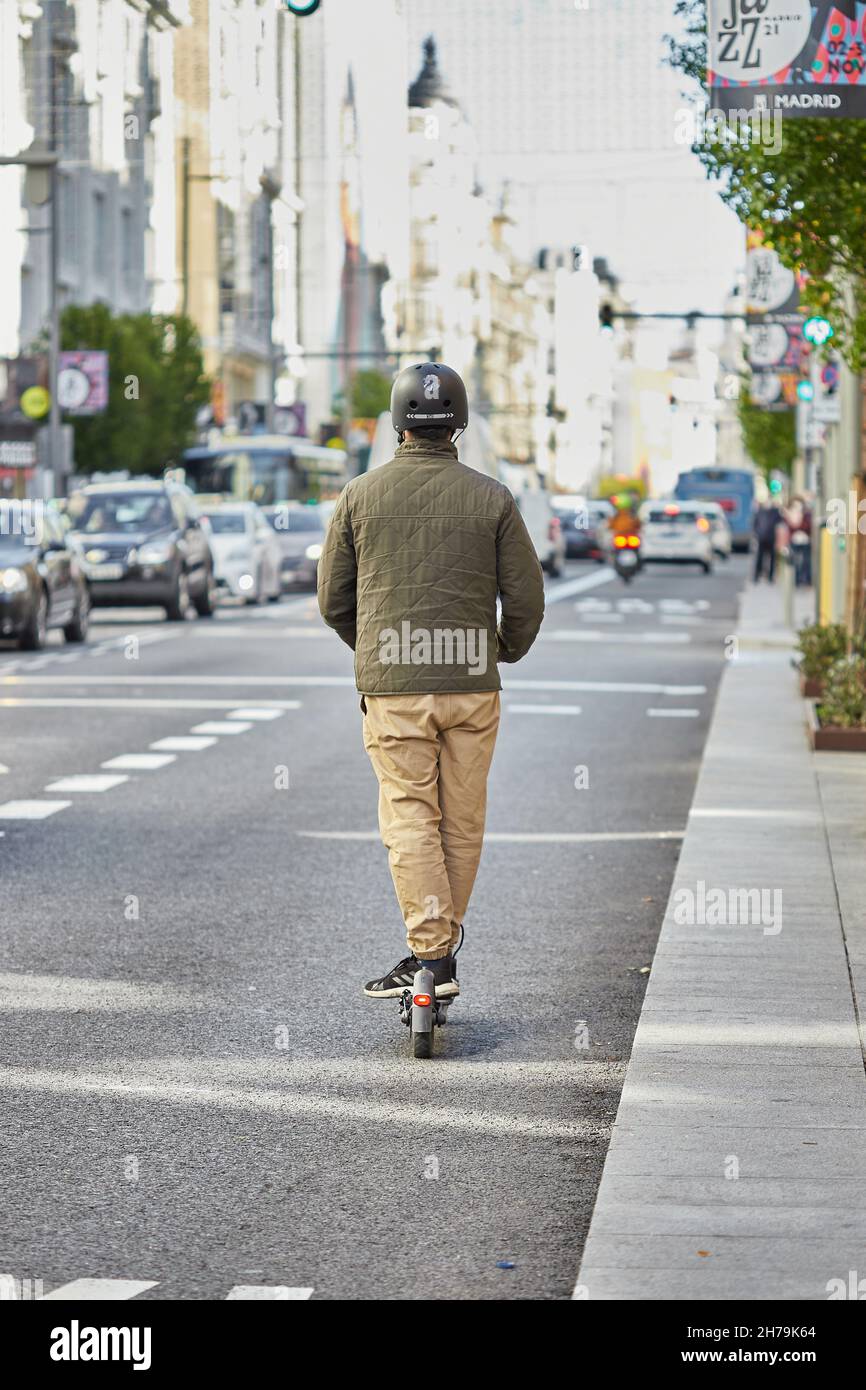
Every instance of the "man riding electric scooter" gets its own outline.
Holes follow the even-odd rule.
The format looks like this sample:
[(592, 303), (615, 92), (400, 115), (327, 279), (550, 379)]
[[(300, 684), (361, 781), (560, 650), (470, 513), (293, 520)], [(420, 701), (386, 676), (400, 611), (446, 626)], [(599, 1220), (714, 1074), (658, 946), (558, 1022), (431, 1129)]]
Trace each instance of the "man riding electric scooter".
[(469, 423), (467, 392), (459, 375), (443, 364), (428, 362), (402, 370), (392, 387), (391, 412), (399, 443), (393, 461), (351, 481), (342, 493), (331, 520), (319, 565), (318, 596), (322, 617), (355, 652), (355, 679), (361, 698), (364, 743), (379, 782), (379, 824), (405, 926), (410, 954), (364, 988), (370, 998), (398, 998), (410, 987), (421, 964), (432, 972), (436, 1000), (453, 999), (459, 992), (453, 958), (478, 867), (485, 824), (487, 778), (499, 724), (501, 686), (497, 663), (519, 661), (535, 641), (544, 612), (543, 579), (538, 557), (511, 492), (499, 482), (460, 463), (454, 441)]

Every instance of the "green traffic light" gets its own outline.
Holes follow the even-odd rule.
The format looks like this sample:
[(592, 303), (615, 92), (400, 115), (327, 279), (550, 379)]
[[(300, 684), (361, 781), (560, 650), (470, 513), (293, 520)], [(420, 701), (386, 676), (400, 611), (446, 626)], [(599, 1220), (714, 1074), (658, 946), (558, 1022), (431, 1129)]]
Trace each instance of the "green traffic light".
[(283, 0), (290, 12), (298, 16), (306, 16), (315, 12), (319, 7), (321, 0)]
[(821, 346), (834, 336), (834, 329), (827, 319), (820, 316), (812, 316), (804, 322), (803, 333), (807, 340), (816, 345)]

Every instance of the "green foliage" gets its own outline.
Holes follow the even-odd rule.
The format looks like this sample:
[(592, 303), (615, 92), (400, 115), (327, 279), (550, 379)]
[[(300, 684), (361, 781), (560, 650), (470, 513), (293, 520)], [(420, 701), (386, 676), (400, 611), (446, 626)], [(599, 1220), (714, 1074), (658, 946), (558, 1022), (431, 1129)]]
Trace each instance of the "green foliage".
[(800, 670), (803, 676), (809, 679), (823, 680), (832, 666), (846, 655), (848, 648), (848, 634), (843, 624), (831, 624), (825, 625), (814, 623), (804, 627), (798, 631), (797, 649), (801, 655)]
[(382, 412), (390, 410), (391, 380), (376, 369), (362, 369), (354, 374), (351, 387), (351, 404), (353, 418), (376, 419)]
[(113, 315), (105, 305), (68, 306), (61, 317), (61, 345), (63, 349), (105, 349), (109, 356), (109, 405), (103, 415), (73, 419), (77, 468), (85, 473), (128, 468), (132, 473), (158, 473), (178, 457), (194, 438), (196, 411), (209, 400), (210, 384), (205, 375), (199, 336), (193, 322), (185, 316)]
[(821, 724), (826, 727), (849, 728), (859, 729), (866, 728), (866, 656), (854, 656), (840, 661), (831, 667), (827, 675), (823, 698), (818, 708), (818, 714)]
[(790, 474), (792, 463), (797, 454), (795, 415), (792, 409), (774, 412), (766, 410), (752, 404), (749, 399), (748, 384), (743, 383), (738, 402), (738, 414), (746, 450), (756, 465), (769, 477), (771, 470), (777, 469)]
[[(748, 227), (764, 231), (764, 244), (774, 249), (790, 269), (802, 268), (808, 276), (801, 298), (811, 311), (827, 317), (836, 329), (832, 346), (840, 351), (854, 372), (866, 369), (866, 121), (851, 119), (787, 116), (782, 117), (782, 147), (780, 151), (710, 129), (693, 148), (710, 176), (719, 181), (719, 194)], [(681, 35), (668, 38), (669, 60), (675, 68), (701, 84), (705, 82), (707, 49), (706, 0), (678, 0), (674, 12), (682, 22)], [(744, 109), (750, 98), (743, 93)]]

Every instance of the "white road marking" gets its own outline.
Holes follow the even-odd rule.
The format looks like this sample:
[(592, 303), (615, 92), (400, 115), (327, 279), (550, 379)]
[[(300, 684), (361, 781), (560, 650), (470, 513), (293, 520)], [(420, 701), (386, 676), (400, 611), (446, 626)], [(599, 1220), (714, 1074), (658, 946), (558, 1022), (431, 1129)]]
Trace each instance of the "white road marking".
[[(110, 697), (0, 697), (0, 708), (59, 708), (151, 709), (234, 710), (237, 701), (226, 699), (177, 699)], [(302, 708), (301, 702), (290, 700), (274, 700), (273, 705), (277, 712)]]
[(129, 780), (127, 776), (118, 774), (77, 774), (61, 778), (49, 784), (43, 789), (47, 792), (67, 792), (102, 793)]
[(549, 705), (515, 704), (507, 703), (502, 707), (510, 713), (558, 715), (579, 715), (582, 707), (575, 705)]
[[(200, 676), (106, 676), (69, 676), (27, 677), (21, 676), (0, 678), (0, 685), (19, 686), (23, 684), (72, 686), (76, 688), (87, 685), (124, 686), (222, 686), (241, 687), (297, 686), (316, 689), (355, 688), (353, 676), (313, 676), (309, 675), (275, 676), (220, 675)], [(502, 682), (505, 690), (563, 690), (602, 693), (695, 695), (706, 693), (706, 686), (677, 686), (643, 682), (620, 682), (524, 679), (509, 678)], [(619, 636), (612, 638), (607, 634), (598, 634), (606, 640), (620, 641)], [(229, 703), (234, 707), (238, 698)]]
[[(234, 720), (246, 720), (257, 722), (270, 721), (280, 717), (283, 711), (282, 709), (258, 707), (233, 709), (228, 717)], [(296, 707), (299, 707), (299, 702), (296, 702)]]
[(186, 751), (201, 751), (217, 743), (216, 737), (176, 736), (170, 736), (151, 743), (149, 747), (155, 751), (177, 752)]
[(72, 1281), (57, 1288), (37, 1301), (128, 1301), (144, 1291), (156, 1286), (156, 1281), (143, 1281), (123, 1279), (109, 1279), (83, 1278)]
[[(501, 843), (578, 843), (681, 840), (686, 835), (684, 831), (641, 831), (635, 832), (595, 832), (485, 833), (484, 842)], [(380, 841), (380, 833), (376, 831), (297, 831), (299, 837), (346, 841)]]
[(314, 1291), (312, 1287), (307, 1288), (282, 1286), (248, 1285), (234, 1285), (226, 1297), (226, 1301), (279, 1300), (309, 1300)]
[(0, 805), (0, 819), (7, 820), (42, 820), (72, 805), (70, 801), (55, 801), (13, 800)]
[(599, 631), (578, 629), (574, 630), (560, 629), (549, 632), (541, 632), (537, 641), (560, 642), (604, 642), (635, 645), (653, 643), (689, 643), (692, 639), (688, 633), (650, 631), (635, 633), (623, 633), (611, 634)]
[(711, 818), (757, 819), (779, 819), (801, 824), (819, 824), (822, 818), (807, 811), (778, 809), (732, 808), (693, 808), (689, 811), (690, 817)]
[(700, 715), (700, 710), (691, 708), (648, 708), (646, 712), (648, 717), (663, 718), (698, 718)]
[(215, 721), (206, 721), (193, 727), (190, 733), (202, 735), (237, 735), (247, 731), (253, 726), (250, 722)]
[(0, 763), (0, 775), (7, 774), (9, 773), (9, 768), (7, 765)]
[(616, 612), (608, 613), (597, 613), (593, 615), (593, 621), (597, 623), (608, 624), (623, 624), (625, 621), (625, 617), (622, 613)]
[(684, 614), (681, 615), (673, 614), (661, 615), (659, 622), (663, 625), (683, 625), (700, 626), (704, 625), (705, 620), (695, 616)]
[(550, 586), (545, 593), (545, 606), (560, 602), (578, 593), (593, 589), (610, 582), (615, 578), (613, 570), (601, 569), (590, 574)]
[(132, 753), (118, 756), (101, 763), (101, 767), (106, 769), (147, 770), (155, 770), (163, 767), (176, 760), (176, 755), (169, 753)]
[(240, 628), (236, 631), (230, 626), (218, 628), (213, 627), (196, 629), (194, 635), (198, 638), (211, 638), (250, 639), (269, 642), (281, 637), (296, 638), (331, 639), (335, 634), (322, 623), (307, 627), (287, 626), (271, 631), (259, 631), (255, 629)]

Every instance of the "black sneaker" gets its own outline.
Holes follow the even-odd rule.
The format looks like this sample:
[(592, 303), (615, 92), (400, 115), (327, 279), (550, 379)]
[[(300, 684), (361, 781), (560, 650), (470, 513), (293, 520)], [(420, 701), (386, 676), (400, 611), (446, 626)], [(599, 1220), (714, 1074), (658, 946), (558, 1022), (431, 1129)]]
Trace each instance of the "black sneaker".
[(364, 988), (365, 996), (373, 998), (398, 998), (406, 988), (411, 990), (416, 972), (423, 967), (429, 968), (433, 973), (435, 986), (435, 998), (440, 999), (455, 998), (459, 993), (459, 986), (452, 973), (453, 961), (451, 954), (436, 960), (419, 961), (413, 954), (401, 961), (381, 979), (369, 981)]

